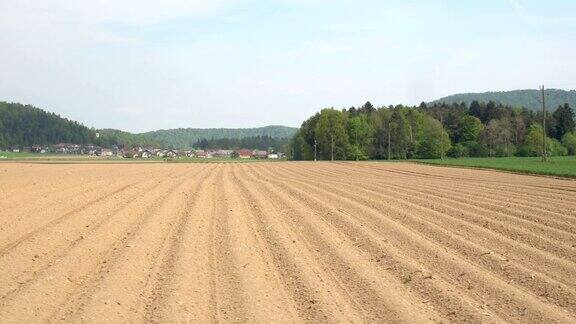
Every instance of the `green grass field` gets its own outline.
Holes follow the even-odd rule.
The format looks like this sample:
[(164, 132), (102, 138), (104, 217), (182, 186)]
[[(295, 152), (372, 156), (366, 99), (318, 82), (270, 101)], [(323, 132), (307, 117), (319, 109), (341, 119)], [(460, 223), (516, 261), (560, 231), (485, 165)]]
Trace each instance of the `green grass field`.
[(0, 161), (5, 160), (79, 160), (102, 159), (107, 159), (103, 158), (86, 155), (64, 154), (47, 153), (45, 154), (35, 153), (21, 152), (17, 153), (2, 151), (0, 154)]
[(512, 157), (490, 158), (471, 158), (449, 159), (415, 160), (415, 162), (429, 164), (448, 166), (479, 168), (502, 170), (521, 173), (536, 174), (576, 178), (576, 156), (568, 156), (566, 157), (552, 157), (548, 162), (542, 162), (540, 157)]
[(0, 153), (0, 161), (3, 160), (8, 160), (29, 159), (45, 159), (62, 157), (65, 155), (59, 154), (61, 155), (51, 154), (27, 153), (23, 152), (17, 153), (2, 151)]
[(77, 163), (237, 163), (258, 162), (269, 161), (267, 162), (286, 161), (281, 159), (276, 160), (272, 159), (266, 159), (212, 158), (194, 158), (182, 157), (173, 159), (160, 157), (142, 158), (137, 158), (133, 159), (114, 156), (110, 157), (100, 157), (85, 155), (59, 154), (20, 153), (4, 152), (0, 152), (0, 162), (30, 162), (58, 164)]

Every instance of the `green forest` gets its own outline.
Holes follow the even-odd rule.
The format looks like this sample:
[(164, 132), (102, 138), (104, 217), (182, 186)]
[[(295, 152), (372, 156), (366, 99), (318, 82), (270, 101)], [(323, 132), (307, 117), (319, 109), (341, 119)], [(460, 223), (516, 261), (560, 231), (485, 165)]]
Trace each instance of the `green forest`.
[(285, 147), (289, 142), (289, 138), (276, 138), (269, 136), (252, 136), (254, 137), (234, 138), (206, 139), (204, 138), (197, 141), (193, 147), (200, 149), (233, 149), (233, 150), (246, 148), (251, 149), (278, 151)]
[[(293, 160), (313, 160), (316, 152), (317, 159), (326, 160), (405, 159), (429, 159), (447, 157), (480, 157), (535, 156), (541, 155), (543, 135), (542, 123), (543, 113), (538, 110), (516, 107), (492, 101), (484, 102), (456, 103), (439, 102), (410, 107), (401, 105), (377, 108), (368, 102), (362, 106), (339, 110), (330, 108), (324, 109), (305, 121), (299, 129), (280, 126), (240, 129), (176, 129), (137, 134), (111, 129), (95, 129), (28, 105), (0, 102), (0, 149), (7, 149), (14, 146), (49, 145), (58, 143), (93, 144), (109, 148), (115, 146), (122, 148), (137, 146), (180, 148), (233, 149), (242, 148), (285, 151)], [(546, 115), (546, 141), (548, 154), (553, 156), (576, 155), (576, 138), (573, 106), (567, 102), (550, 108)]]
[(136, 145), (143, 146), (159, 146), (163, 143), (148, 136), (111, 129), (96, 130), (85, 126), (75, 121), (69, 120), (60, 116), (29, 105), (24, 105), (17, 103), (0, 102), (0, 149), (7, 149), (13, 147), (22, 147), (36, 145), (50, 145), (60, 143), (87, 144), (95, 144), (104, 147), (131, 147)]
[(77, 122), (63, 118), (58, 115), (41, 110), (32, 106), (15, 103), (0, 102), (0, 148), (9, 148), (13, 146), (30, 146), (36, 144), (53, 144), (62, 142), (80, 144), (92, 143), (95, 137), (95, 133), (87, 127)]
[(109, 148), (114, 146), (122, 148), (129, 148), (137, 146), (152, 147), (163, 147), (165, 146), (161, 141), (154, 139), (149, 136), (141, 134), (135, 134), (127, 132), (114, 129), (98, 129), (99, 138), (95, 139), (94, 144), (104, 147)]
[(208, 129), (181, 129), (165, 130), (136, 134), (114, 129), (99, 129), (89, 128), (75, 121), (69, 120), (60, 116), (29, 105), (24, 105), (17, 103), (0, 102), (0, 148), (5, 150), (14, 147), (23, 147), (35, 145), (50, 145), (59, 143), (92, 144), (107, 148), (117, 147), (122, 148), (130, 148), (136, 146), (179, 149), (196, 147), (228, 149), (236, 148), (263, 149), (273, 148), (278, 149), (284, 146), (295, 133), (297, 128), (278, 126), (270, 126), (257, 128), (235, 129), (218, 128)]
[[(405, 159), (430, 159), (446, 157), (493, 157), (516, 156), (537, 156), (542, 154), (543, 130), (541, 125), (543, 114), (526, 108), (517, 108), (493, 102), (483, 103), (474, 101), (469, 105), (462, 103), (438, 103), (413, 107), (400, 105), (376, 108), (369, 102), (358, 108), (354, 107), (340, 110), (331, 108), (322, 110), (304, 122), (288, 146), (287, 153), (293, 160), (313, 160), (316, 152), (317, 159), (328, 160)], [(549, 155), (555, 156), (572, 155), (576, 154), (576, 136), (573, 110), (569, 104), (564, 104), (546, 114), (547, 151)]]
[(178, 148), (193, 148), (199, 140), (206, 139), (232, 139), (230, 140), (252, 137), (266, 136), (278, 139), (289, 139), (297, 132), (297, 128), (282, 126), (266, 126), (255, 128), (209, 128), (205, 129), (193, 128), (184, 128), (165, 130), (160, 130), (141, 134), (166, 144), (171, 147)]
[[(492, 101), (496, 103), (513, 107), (525, 107), (529, 109), (537, 111), (541, 110), (541, 91), (527, 89), (525, 90), (499, 91), (492, 92), (456, 94), (433, 101), (432, 104), (446, 103), (451, 104), (464, 102), (466, 105), (470, 105), (473, 101), (484, 102), (488, 102)], [(548, 107), (554, 108), (567, 103), (572, 107), (576, 107), (576, 90), (546, 89), (546, 94), (545, 99)]]

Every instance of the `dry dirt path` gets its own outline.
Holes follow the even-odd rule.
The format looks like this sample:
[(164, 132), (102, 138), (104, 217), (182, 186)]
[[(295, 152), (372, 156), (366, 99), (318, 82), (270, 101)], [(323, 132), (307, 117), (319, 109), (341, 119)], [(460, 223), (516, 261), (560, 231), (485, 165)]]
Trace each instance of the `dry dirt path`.
[(120, 165), (62, 164), (0, 164), (0, 323), (43, 322), (492, 322), (576, 322), (576, 181), (476, 170), (438, 167), (401, 163), (291, 163), (124, 164)]

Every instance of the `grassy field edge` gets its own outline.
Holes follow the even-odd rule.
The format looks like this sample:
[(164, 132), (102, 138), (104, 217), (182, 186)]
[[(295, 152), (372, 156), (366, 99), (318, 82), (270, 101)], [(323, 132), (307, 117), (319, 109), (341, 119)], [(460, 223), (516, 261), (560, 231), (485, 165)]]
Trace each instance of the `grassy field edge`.
[(547, 162), (542, 162), (539, 157), (511, 157), (489, 158), (462, 158), (458, 159), (410, 160), (410, 162), (429, 165), (489, 170), (494, 170), (522, 174), (559, 177), (563, 178), (576, 179), (576, 156), (569, 156), (567, 157), (553, 157)]

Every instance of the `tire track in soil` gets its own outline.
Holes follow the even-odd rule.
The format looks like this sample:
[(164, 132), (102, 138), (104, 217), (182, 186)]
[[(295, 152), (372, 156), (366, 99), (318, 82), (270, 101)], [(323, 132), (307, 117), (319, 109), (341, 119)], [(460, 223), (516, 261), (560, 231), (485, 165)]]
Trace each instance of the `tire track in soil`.
[[(214, 177), (215, 170), (209, 175), (191, 191), (187, 194), (187, 198), (184, 209), (174, 228), (166, 247), (161, 260), (152, 271), (155, 275), (148, 285), (150, 291), (141, 306), (144, 310), (144, 322), (163, 322), (162, 311), (166, 306), (167, 297), (172, 291), (177, 283), (175, 282), (174, 269), (179, 257), (180, 250), (183, 248), (182, 243), (187, 228), (194, 213), (194, 209), (201, 191), (207, 187), (214, 187), (216, 180), (221, 177), (221, 171), (220, 169)], [(215, 166), (219, 169), (221, 167)]]
[(184, 203), (188, 211), (186, 218), (178, 229), (168, 245), (167, 253), (157, 267), (159, 269), (154, 275), (158, 280), (151, 280), (148, 286), (150, 291), (145, 293), (139, 306), (142, 311), (141, 321), (164, 322), (216, 322), (215, 301), (213, 289), (210, 284), (210, 274), (213, 270), (209, 261), (212, 254), (210, 227), (213, 222), (213, 199), (214, 187), (218, 179), (215, 175), (218, 164), (203, 164), (209, 166), (211, 174), (201, 179), (188, 196)]
[[(344, 300), (356, 309), (362, 320), (394, 322), (404, 322), (417, 320), (419, 322), (441, 321), (442, 317), (435, 312), (429, 305), (424, 305), (430, 301), (419, 299), (406, 289), (402, 282), (386, 272), (390, 269), (385, 264), (381, 267), (367, 267), (380, 262), (365, 255), (364, 251), (358, 250), (357, 241), (350, 238), (327, 222), (315, 221), (316, 217), (322, 218), (321, 214), (310, 217), (307, 206), (297, 199), (287, 199), (283, 189), (261, 179), (270, 178), (265, 176), (259, 176), (257, 171), (251, 168), (248, 174), (256, 174), (250, 182), (260, 184), (255, 187), (262, 197), (266, 197), (272, 204), (272, 208), (282, 211), (283, 218), (299, 236), (301, 241), (306, 245), (306, 249), (312, 252), (321, 265), (323, 271), (331, 274), (344, 292)], [(426, 313), (422, 313), (422, 309), (426, 309)]]
[[(239, 277), (237, 266), (238, 262), (234, 258), (231, 252), (232, 248), (230, 241), (230, 230), (228, 227), (228, 208), (227, 199), (223, 193), (223, 189), (222, 184), (217, 182), (216, 179), (222, 180), (224, 171), (226, 165), (218, 164), (214, 167), (218, 169), (215, 179), (208, 181), (208, 186), (211, 188), (210, 195), (214, 201), (211, 207), (210, 237), (210, 267), (205, 270), (210, 270), (210, 284), (211, 288), (210, 297), (213, 308), (211, 312), (213, 321), (224, 321), (245, 322), (246, 318), (244, 301), (247, 297), (243, 295), (245, 290), (242, 286)], [(147, 319), (153, 319), (158, 315), (154, 315), (151, 311), (156, 310), (163, 306), (156, 306), (148, 307), (149, 310)], [(166, 265), (168, 269), (174, 269), (175, 265), (175, 257)], [(183, 231), (186, 224), (182, 223), (178, 225)], [(170, 286), (166, 283), (164, 287)]]
[(225, 189), (225, 196), (229, 198), (230, 206), (230, 227), (233, 233), (232, 250), (238, 263), (239, 275), (243, 282), (243, 286), (247, 288), (245, 305), (248, 307), (249, 321), (254, 322), (294, 322), (299, 319), (297, 305), (279, 272), (270, 251), (272, 246), (268, 245), (254, 224), (253, 218), (257, 217), (248, 211), (252, 208), (248, 202), (243, 200), (236, 172), (236, 167), (230, 166), (223, 178), (223, 185)]
[[(352, 225), (333, 213), (319, 209), (317, 200), (311, 201), (306, 194), (302, 195), (296, 194), (278, 183), (273, 184), (278, 187), (283, 197), (291, 197), (293, 201), (298, 201), (307, 209), (313, 211), (313, 217), (321, 219), (333, 229), (329, 231), (338, 233), (346, 239), (354, 242), (355, 249), (360, 249), (360, 253), (368, 255), (371, 261), (375, 263), (393, 276), (395, 280), (406, 285), (418, 295), (422, 303), (430, 303), (439, 314), (451, 321), (462, 321), (481, 322), (484, 318), (478, 311), (484, 309), (484, 305), (454, 290), (452, 285), (429, 275), (433, 272), (415, 261), (402, 257), (402, 251), (398, 252), (385, 236), (381, 237), (373, 242), (367, 239), (362, 229)], [(263, 175), (258, 178), (268, 178)], [(429, 281), (433, 278), (438, 280)]]
[[(102, 264), (92, 271), (80, 288), (68, 297), (67, 301), (50, 317), (54, 319), (83, 321), (87, 318), (96, 318), (99, 313), (101, 318), (110, 321), (124, 321), (129, 318), (144, 320), (145, 307), (149, 301), (153, 287), (160, 285), (159, 267), (164, 258), (164, 254), (176, 222), (173, 218), (186, 216), (181, 213), (179, 208), (184, 206), (190, 190), (188, 183), (192, 182), (193, 188), (200, 187), (211, 176), (213, 168), (198, 170), (188, 170), (186, 174), (194, 173), (192, 177), (184, 175), (176, 179), (167, 192), (154, 200), (150, 209), (146, 210), (144, 216), (129, 224), (121, 239), (117, 241), (103, 253)], [(121, 285), (125, 289), (118, 289)]]
[(231, 242), (231, 234), (229, 226), (229, 206), (228, 199), (224, 193), (224, 184), (222, 183), (225, 164), (220, 169), (219, 178), (220, 182), (214, 183), (212, 195), (214, 202), (212, 206), (211, 241), (211, 285), (214, 289), (212, 298), (215, 302), (215, 318), (217, 322), (247, 322), (246, 306), (244, 302), (247, 298), (245, 288), (242, 286), (238, 269), (240, 261), (236, 259), (232, 252), (234, 248)]
[[(234, 171), (233, 180), (239, 190), (239, 194), (250, 209), (250, 213), (256, 230), (266, 243), (276, 269), (281, 279), (282, 284), (291, 295), (291, 299), (295, 304), (296, 309), (299, 318), (305, 321), (322, 322), (333, 321), (337, 318), (344, 318), (352, 321), (359, 318), (355, 310), (349, 306), (349, 302), (341, 302), (347, 300), (347, 295), (332, 276), (325, 275), (314, 262), (314, 256), (306, 249), (299, 249), (294, 246), (295, 242), (293, 238), (297, 236), (293, 230), (280, 221), (281, 218), (272, 206), (268, 203), (266, 198), (250, 189), (251, 180), (239, 176)], [(275, 230), (271, 230), (274, 226)]]

